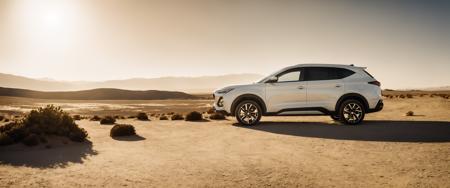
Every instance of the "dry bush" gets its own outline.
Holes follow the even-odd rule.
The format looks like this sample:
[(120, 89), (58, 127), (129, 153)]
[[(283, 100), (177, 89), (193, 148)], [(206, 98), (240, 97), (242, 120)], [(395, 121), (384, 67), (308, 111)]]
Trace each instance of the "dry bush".
[(114, 117), (110, 116), (106, 116), (104, 117), (100, 120), (100, 124), (108, 124), (110, 125), (115, 123), (116, 121), (116, 119)]
[(131, 119), (137, 118), (134, 116), (129, 116), (126, 118)]
[(160, 116), (159, 120), (168, 120), (168, 117), (164, 115), (162, 116)]
[(185, 120), (188, 121), (199, 121), (203, 120), (203, 118), (202, 114), (196, 111), (195, 111), (188, 113), (186, 116)]
[(34, 145), (39, 144), (40, 139), (38, 135), (54, 135), (67, 137), (74, 141), (82, 142), (86, 139), (88, 135), (86, 131), (82, 128), (78, 127), (71, 116), (67, 113), (61, 110), (61, 108), (50, 105), (43, 108), (39, 108), (36, 110), (32, 110), (23, 120), (9, 123), (0, 127), (0, 132), (3, 136), (2, 135), (3, 139), (8, 140), (5, 136), (6, 135), (15, 142), (22, 142), (27, 145)]
[(32, 133), (30, 134), (26, 137), (23, 139), (22, 143), (26, 145), (27, 146), (35, 146), (39, 144), (39, 138), (36, 134)]
[(134, 126), (127, 124), (118, 124), (114, 125), (110, 132), (110, 136), (112, 137), (127, 136), (136, 135), (136, 134)]
[(74, 115), (71, 117), (75, 120), (80, 120), (83, 118), (79, 115)]
[(406, 116), (414, 116), (414, 112), (412, 111), (408, 111), (406, 114)]
[(216, 113), (218, 112), (215, 113), (211, 115), (210, 116), (209, 118), (213, 120), (225, 120), (226, 118), (224, 114), (222, 113)]
[(401, 99), (405, 98), (405, 95), (401, 94), (400, 96), (399, 94), (399, 98), (403, 98)]
[(5, 118), (3, 115), (0, 115), (0, 121), (3, 121)]
[(144, 121), (148, 121), (149, 119), (146, 113), (142, 112), (138, 113), (136, 117), (137, 117), (138, 120)]
[(406, 98), (413, 98), (413, 95), (411, 94), (406, 94)]
[(94, 115), (91, 119), (90, 117), (90, 121), (99, 121), (103, 118), (98, 117), (100, 116)]
[(171, 116), (171, 120), (184, 120), (184, 119), (183, 115), (179, 114), (175, 114)]
[(0, 146), (5, 145), (9, 145), (14, 143), (14, 141), (10, 136), (5, 133), (0, 133)]

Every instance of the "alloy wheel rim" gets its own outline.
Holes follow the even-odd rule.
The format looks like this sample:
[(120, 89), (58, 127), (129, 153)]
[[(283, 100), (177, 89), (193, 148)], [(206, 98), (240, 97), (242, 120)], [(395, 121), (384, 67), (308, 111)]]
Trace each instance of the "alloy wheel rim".
[(240, 120), (246, 124), (251, 124), (255, 122), (258, 118), (259, 116), (258, 112), (259, 112), (257, 107), (254, 105), (250, 103), (246, 103), (240, 107), (239, 110), (239, 116)]
[(351, 123), (355, 123), (361, 120), (363, 112), (362, 108), (359, 104), (355, 103), (350, 103), (345, 106), (343, 111), (343, 115), (346, 121), (350, 122)]

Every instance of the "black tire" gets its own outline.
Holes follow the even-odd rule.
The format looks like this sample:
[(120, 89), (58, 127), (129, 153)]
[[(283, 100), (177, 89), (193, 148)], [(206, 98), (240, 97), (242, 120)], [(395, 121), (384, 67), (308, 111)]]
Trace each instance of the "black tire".
[(356, 125), (362, 122), (365, 116), (365, 108), (363, 104), (360, 101), (351, 99), (352, 100), (347, 100), (343, 102), (339, 108), (339, 111), (340, 121), (348, 125)]
[(240, 102), (237, 106), (235, 110), (235, 116), (237, 120), (241, 125), (248, 126), (254, 125), (258, 124), (261, 118), (262, 114), (262, 109), (258, 103), (254, 101), (250, 100), (247, 100)]
[(330, 115), (331, 118), (336, 121), (340, 121), (340, 116), (338, 115)]

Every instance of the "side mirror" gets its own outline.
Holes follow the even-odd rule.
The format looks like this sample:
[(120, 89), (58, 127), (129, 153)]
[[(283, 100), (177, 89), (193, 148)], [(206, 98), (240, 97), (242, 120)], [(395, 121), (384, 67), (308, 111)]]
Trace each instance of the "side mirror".
[(274, 83), (278, 81), (278, 77), (274, 76), (272, 77), (270, 77), (267, 81), (267, 83)]

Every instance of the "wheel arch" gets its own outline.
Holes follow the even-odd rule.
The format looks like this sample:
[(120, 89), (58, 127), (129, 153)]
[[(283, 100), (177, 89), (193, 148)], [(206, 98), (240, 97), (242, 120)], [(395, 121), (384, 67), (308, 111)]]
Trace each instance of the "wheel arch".
[(366, 98), (360, 94), (356, 93), (347, 93), (340, 97), (337, 102), (335, 108), (335, 112), (339, 112), (340, 105), (345, 101), (351, 99), (356, 100), (360, 102), (364, 105), (364, 110), (367, 112), (369, 110), (369, 106), (368, 102)]
[(237, 105), (241, 102), (246, 100), (250, 100), (254, 101), (260, 105), (262, 109), (264, 115), (267, 109), (264, 100), (260, 97), (254, 94), (244, 94), (239, 96), (232, 102), (232, 103), (230, 112), (232, 116), (234, 116)]

